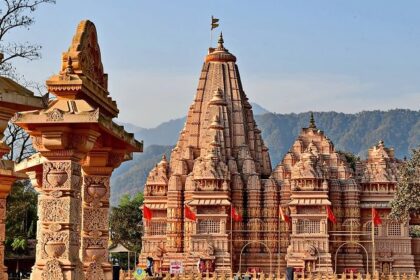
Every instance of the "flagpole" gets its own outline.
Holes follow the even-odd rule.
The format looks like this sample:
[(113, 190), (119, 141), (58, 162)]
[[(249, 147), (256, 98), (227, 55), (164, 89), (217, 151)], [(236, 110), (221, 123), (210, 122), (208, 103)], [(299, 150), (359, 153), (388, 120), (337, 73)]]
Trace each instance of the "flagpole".
[[(278, 234), (279, 232), (278, 241), (278, 277), (280, 280), (280, 257), (281, 257), (280, 253), (281, 243), (280, 245), (281, 239), (281, 219), (278, 219)], [(281, 207), (279, 203), (279, 215), (280, 213), (280, 207)]]
[(230, 217), (231, 223), (231, 230), (230, 228), (231, 233), (230, 240), (230, 245), (231, 249), (230, 256), (231, 270), (232, 276), (233, 274), (233, 221), (232, 212), (233, 206), (231, 201)]
[(211, 16), (211, 23), (210, 38), (210, 44), (209, 48), (213, 47), (212, 46), (212, 39), (213, 25), (213, 16)]
[(376, 269), (375, 267), (376, 263), (375, 256), (375, 229), (374, 216), (374, 212), (372, 207), (371, 215), (372, 217), (371, 216), (372, 221), (371, 228), (372, 248), (372, 277), (374, 276)]
[(211, 28), (210, 35), (210, 44), (209, 48), (213, 47), (212, 46), (212, 32), (213, 28)]

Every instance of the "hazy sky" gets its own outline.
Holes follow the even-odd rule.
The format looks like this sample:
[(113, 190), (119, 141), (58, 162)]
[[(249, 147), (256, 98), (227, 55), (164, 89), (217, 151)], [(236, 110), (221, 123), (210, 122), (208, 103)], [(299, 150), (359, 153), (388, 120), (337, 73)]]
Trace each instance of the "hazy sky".
[(237, 56), (244, 89), (250, 100), (272, 111), (284, 113), (309, 111), (326, 111), (357, 112), (363, 110), (401, 108), (420, 110), (420, 1), (355, 0), (351, 1), (302, 1), (294, 0), (286, 1), (182, 0), (173, 1), (107, 0), (58, 0), (56, 5), (45, 5), (35, 12), (36, 22), (29, 31), (22, 29), (6, 39), (36, 42), (43, 46), (42, 59), (34, 62), (20, 62), (15, 66), (30, 80), (41, 81), (58, 72), (62, 52), (68, 48), (79, 20), (90, 19), (96, 24), (104, 67), (109, 76), (109, 88), (120, 109), (119, 120), (149, 128), (169, 119), (184, 116), (194, 97), (200, 71), (210, 41), (209, 22), (212, 14), (220, 19), (220, 26), (216, 33), (223, 31), (226, 47)]

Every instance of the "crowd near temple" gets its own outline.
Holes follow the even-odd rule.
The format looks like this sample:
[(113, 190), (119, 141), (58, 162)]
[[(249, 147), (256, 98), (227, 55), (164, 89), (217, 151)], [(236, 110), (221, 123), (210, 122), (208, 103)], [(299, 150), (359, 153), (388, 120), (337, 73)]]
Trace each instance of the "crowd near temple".
[[(372, 144), (365, 159), (358, 159), (336, 150), (326, 131), (318, 127), (313, 114), (283, 158), (276, 166), (272, 166), (270, 154), (254, 118), (252, 107), (243, 89), (236, 57), (226, 47), (221, 33), (216, 46), (208, 50), (199, 78), (196, 95), (188, 110), (187, 119), (169, 159), (164, 156), (149, 173), (144, 190), (144, 203), (138, 211), (142, 211), (144, 232), (137, 267), (147, 268), (147, 273), (163, 275), (191, 272), (203, 274), (223, 273), (229, 276), (238, 272), (284, 274), (290, 267), (294, 272), (331, 274), (336, 273), (384, 274), (395, 273), (415, 274), (420, 272), (420, 239), (410, 237), (409, 227), (420, 224), (420, 217), (413, 216), (404, 222), (392, 220), (388, 216), (399, 178), (398, 167), (403, 162), (394, 156), (394, 150), (382, 141)], [(7, 268), (3, 265), (4, 253), (6, 198), (15, 180), (28, 178), (39, 194), (36, 257), (31, 276), (31, 280), (112, 280), (113, 273), (108, 251), (109, 237), (110, 178), (114, 170), (123, 162), (131, 159), (134, 152), (143, 152), (143, 144), (113, 121), (119, 115), (119, 109), (108, 91), (108, 76), (104, 71), (95, 25), (89, 21), (81, 21), (68, 50), (62, 53), (60, 71), (46, 81), (48, 92), (55, 97), (49, 100), (36, 96), (29, 90), (7, 78), (0, 76), (0, 140), (9, 120), (22, 128), (30, 135), (36, 153), (19, 164), (6, 160), (0, 160), (0, 280), (7, 279)], [(8, 147), (0, 141), (0, 155), (8, 153)], [(280, 97), (273, 102), (283, 102)]]

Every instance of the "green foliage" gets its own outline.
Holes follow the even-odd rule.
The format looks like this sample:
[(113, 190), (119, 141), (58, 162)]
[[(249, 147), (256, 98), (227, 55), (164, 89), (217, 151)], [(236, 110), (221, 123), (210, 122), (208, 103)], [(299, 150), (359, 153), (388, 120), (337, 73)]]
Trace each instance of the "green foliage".
[(133, 197), (127, 194), (126, 194), (121, 197), (118, 207), (112, 207), (109, 221), (111, 237), (113, 244), (121, 244), (131, 251), (136, 252), (140, 252), (141, 248), (142, 226), (141, 227), (142, 217), (142, 213), (139, 208), (143, 203), (143, 193), (138, 193)]
[(409, 233), (411, 237), (420, 238), (420, 225), (413, 225), (409, 227)]
[(13, 241), (11, 245), (13, 251), (25, 251), (27, 248), (27, 244), (28, 244), (26, 239), (20, 236), (17, 236)]
[(18, 181), (13, 185), (12, 190), (7, 199), (6, 231), (6, 252), (20, 255), (25, 254), (27, 249), (28, 239), (34, 239), (36, 235), (37, 209), (37, 194), (27, 181)]
[(394, 219), (406, 221), (410, 215), (415, 214), (420, 214), (420, 148), (413, 150), (412, 158), (401, 165), (399, 169), (399, 173), (398, 188), (394, 199), (391, 203), (392, 210), (389, 216)]
[(354, 153), (342, 151), (337, 151), (337, 153), (343, 156), (348, 164), (349, 164), (350, 168), (354, 171), (356, 171), (356, 164), (359, 160), (360, 162), (360, 157), (353, 154)]

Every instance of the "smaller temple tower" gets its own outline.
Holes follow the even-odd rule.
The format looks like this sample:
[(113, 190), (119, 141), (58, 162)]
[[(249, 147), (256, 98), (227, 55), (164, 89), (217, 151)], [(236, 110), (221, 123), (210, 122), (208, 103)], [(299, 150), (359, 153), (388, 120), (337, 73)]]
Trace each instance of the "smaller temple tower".
[[(368, 150), (368, 158), (359, 164), (357, 170), (362, 190), (360, 200), (361, 222), (363, 230), (367, 231), (371, 231), (372, 227), (371, 216), (370, 212), (372, 207), (378, 210), (382, 220), (382, 224), (375, 226), (374, 230), (376, 251), (376, 269), (386, 274), (393, 271), (409, 273), (415, 272), (414, 259), (412, 251), (412, 242), (409, 233), (409, 222), (403, 223), (391, 220), (387, 218), (390, 212), (390, 208), (389, 201), (393, 199), (395, 193), (397, 188), (398, 174), (398, 165), (402, 163), (394, 157), (394, 149), (386, 147), (383, 141), (379, 141), (379, 143)], [(372, 247), (368, 245), (368, 252), (372, 253)]]

